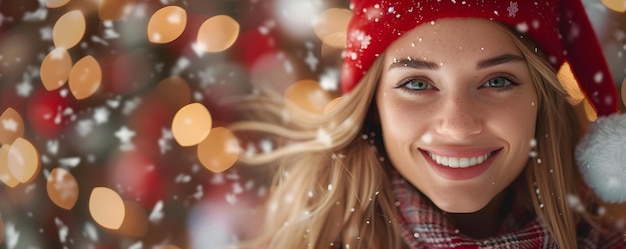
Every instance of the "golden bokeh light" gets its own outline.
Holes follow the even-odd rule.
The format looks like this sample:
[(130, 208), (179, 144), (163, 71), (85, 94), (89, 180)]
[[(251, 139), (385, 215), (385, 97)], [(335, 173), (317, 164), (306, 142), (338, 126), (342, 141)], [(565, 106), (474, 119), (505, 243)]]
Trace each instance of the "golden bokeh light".
[(100, 86), (102, 79), (102, 71), (100, 66), (93, 56), (85, 56), (77, 62), (72, 68), (69, 75), (69, 80), (68, 84), (71, 92), (74, 97), (79, 100), (87, 98), (94, 94)]
[(568, 94), (567, 100), (570, 104), (574, 105), (578, 104), (584, 100), (585, 96), (580, 87), (571, 70), (571, 68), (568, 63), (564, 63), (560, 68), (557, 74), (557, 77)]
[(351, 11), (347, 9), (335, 8), (331, 8), (321, 13), (313, 22), (313, 29), (317, 36), (323, 43), (335, 48), (345, 48), (346, 42), (346, 32), (349, 21), (352, 15)]
[(330, 94), (320, 86), (319, 82), (312, 80), (303, 80), (290, 85), (285, 91), (285, 97), (286, 105), (289, 110), (298, 114), (302, 111), (315, 114), (322, 114), (326, 106), (331, 100)]
[(198, 145), (197, 152), (198, 159), (199, 159), (203, 166), (213, 172), (221, 172), (226, 170), (232, 166), (236, 162), (240, 152), (239, 142), (232, 132), (226, 128), (222, 127), (217, 127), (212, 129), (207, 138)]
[(179, 109), (184, 106), (190, 103), (191, 99), (191, 91), (189, 86), (187, 82), (182, 78), (178, 76), (172, 76), (167, 78), (160, 81), (155, 88), (155, 90), (159, 95), (160, 99), (166, 101), (169, 105), (175, 109)]
[(330, 101), (324, 108), (323, 113), (328, 113), (335, 109), (343, 100), (343, 96), (340, 96)]
[(56, 48), (60, 48), (69, 49), (73, 47), (79, 43), (82, 39), (84, 35), (86, 28), (86, 23), (85, 18), (83, 14), (80, 10), (74, 10), (65, 14), (58, 19), (54, 25), (52, 34), (53, 42)]
[(127, 237), (139, 238), (143, 237), (146, 233), (148, 228), (148, 217), (143, 207), (136, 202), (128, 201), (124, 201), (125, 210), (125, 214), (124, 219), (121, 226), (117, 229), (117, 233)]
[(13, 188), (19, 184), (19, 182), (13, 175), (10, 171), (8, 165), (8, 157), (9, 149), (10, 145), (2, 145), (0, 148), (0, 181), (1, 181), (6, 185), (12, 188)]
[(626, 105), (626, 78), (624, 78), (624, 80), (622, 82), (622, 103), (623, 103), (625, 107)]
[(197, 44), (200, 49), (207, 52), (220, 52), (225, 50), (232, 46), (237, 39), (240, 30), (240, 26), (238, 22), (229, 16), (225, 15), (219, 15), (210, 18), (203, 22), (199, 29), (197, 37)]
[(14, 108), (8, 107), (0, 116), (0, 145), (8, 144), (12, 144), (18, 137), (24, 137), (24, 124), (23, 120), (21, 116)]
[(136, 0), (101, 0), (98, 7), (98, 14), (100, 19), (103, 20), (117, 21), (126, 18), (132, 10), (135, 4)]
[(70, 210), (73, 208), (78, 198), (79, 191), (77, 182), (74, 176), (68, 171), (62, 168), (54, 168), (51, 172), (48, 178), (46, 187), (48, 195), (52, 202), (63, 209)]
[(116, 230), (120, 228), (125, 218), (125, 204), (121, 197), (116, 192), (109, 188), (103, 187), (97, 187), (92, 190), (89, 200), (89, 212), (96, 223), (105, 228)]
[(175, 140), (182, 146), (192, 146), (201, 143), (210, 133), (212, 126), (212, 118), (210, 113), (205, 106), (199, 103), (193, 103), (185, 106), (178, 111), (173, 118), (172, 127), (172, 133)]
[(40, 167), (39, 154), (33, 144), (32, 144), (27, 140), (21, 137), (16, 139), (10, 147), (9, 147), (7, 159), (8, 167), (11, 174), (21, 183), (27, 183), (31, 181), (38, 174)]
[(160, 9), (153, 14), (149, 21), (147, 29), (148, 41), (159, 44), (168, 43), (178, 38), (184, 32), (187, 22), (187, 13), (183, 8), (176, 6), (167, 6)]
[(49, 8), (58, 8), (63, 6), (67, 4), (70, 0), (46, 0), (46, 6)]
[(626, 0), (601, 0), (602, 3), (608, 8), (614, 11), (619, 12), (626, 12)]
[(40, 77), (44, 86), (46, 90), (51, 91), (55, 90), (61, 87), (65, 84), (68, 79), (70, 72), (72, 68), (72, 59), (68, 51), (64, 48), (56, 48), (46, 55), (42, 61), (40, 69)]

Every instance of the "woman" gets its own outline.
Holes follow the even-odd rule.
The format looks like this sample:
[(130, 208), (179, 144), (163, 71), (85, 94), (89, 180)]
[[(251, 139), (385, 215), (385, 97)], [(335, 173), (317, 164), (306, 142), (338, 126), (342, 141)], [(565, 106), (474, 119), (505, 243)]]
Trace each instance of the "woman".
[[(348, 41), (342, 72), (342, 87), (345, 93), (339, 105), (318, 118), (299, 120), (293, 117), (285, 121), (279, 108), (271, 108), (264, 121), (233, 125), (233, 130), (254, 130), (277, 135), (278, 148), (272, 153), (241, 158), (245, 162), (253, 164), (279, 163), (275, 186), (268, 201), (266, 223), (257, 239), (242, 247), (283, 248), (615, 248), (625, 247), (621, 234), (609, 222), (613, 214), (584, 184), (576, 168), (574, 148), (586, 125), (580, 125), (575, 108), (570, 105), (555, 72), (565, 59), (569, 61), (584, 90), (589, 95), (599, 115), (607, 115), (616, 111), (614, 87), (594, 37), (569, 35), (554, 18), (562, 10), (561, 21), (577, 28), (572, 32), (587, 33), (592, 31), (580, 2), (572, 1), (525, 2), (493, 1), (363, 1), (353, 3), (354, 15), (348, 27)], [(266, 125), (271, 119), (277, 120), (276, 126)]]

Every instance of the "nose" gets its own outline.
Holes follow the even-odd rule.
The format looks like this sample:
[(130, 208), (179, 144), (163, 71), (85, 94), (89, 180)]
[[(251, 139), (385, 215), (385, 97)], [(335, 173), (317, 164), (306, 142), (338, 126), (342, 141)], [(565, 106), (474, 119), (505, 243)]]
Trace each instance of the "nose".
[(477, 104), (477, 101), (467, 94), (453, 94), (455, 95), (442, 98), (441, 110), (437, 113), (436, 125), (435, 129), (437, 133), (451, 138), (455, 140), (461, 140), (469, 138), (475, 135), (480, 134), (483, 130), (483, 122), (480, 116), (483, 111)]

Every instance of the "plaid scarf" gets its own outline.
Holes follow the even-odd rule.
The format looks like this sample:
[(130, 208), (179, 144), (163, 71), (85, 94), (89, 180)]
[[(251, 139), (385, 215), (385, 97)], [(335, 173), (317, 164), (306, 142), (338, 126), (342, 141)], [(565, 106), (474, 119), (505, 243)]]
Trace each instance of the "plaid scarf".
[[(410, 249), (437, 248), (460, 248), (464, 249), (485, 248), (499, 249), (504, 248), (516, 248), (520, 249), (531, 248), (558, 248), (558, 246), (546, 228), (542, 226), (538, 218), (529, 218), (528, 214), (512, 211), (505, 219), (498, 235), (485, 239), (473, 239), (459, 232), (446, 218), (442, 212), (434, 207), (429, 201), (425, 200), (419, 192), (394, 170), (392, 174), (393, 193), (397, 203), (399, 214), (399, 222), (402, 238)], [(584, 226), (588, 229), (579, 229), (578, 244), (580, 249), (603, 248), (626, 248), (626, 244), (619, 233), (614, 233), (605, 240), (601, 240), (599, 232)]]

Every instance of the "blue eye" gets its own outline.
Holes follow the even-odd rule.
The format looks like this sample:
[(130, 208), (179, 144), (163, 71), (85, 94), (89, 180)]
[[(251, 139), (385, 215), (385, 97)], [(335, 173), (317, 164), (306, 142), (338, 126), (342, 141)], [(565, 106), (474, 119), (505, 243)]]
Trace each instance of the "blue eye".
[(409, 80), (404, 81), (401, 87), (406, 88), (410, 90), (417, 90), (415, 91), (431, 89), (432, 87), (430, 84), (422, 80), (416, 79), (407, 79)]
[(498, 88), (506, 87), (511, 85), (515, 83), (513, 82), (507, 78), (503, 77), (496, 77), (494, 78), (493, 78), (484, 83), (483, 86), (487, 87)]

